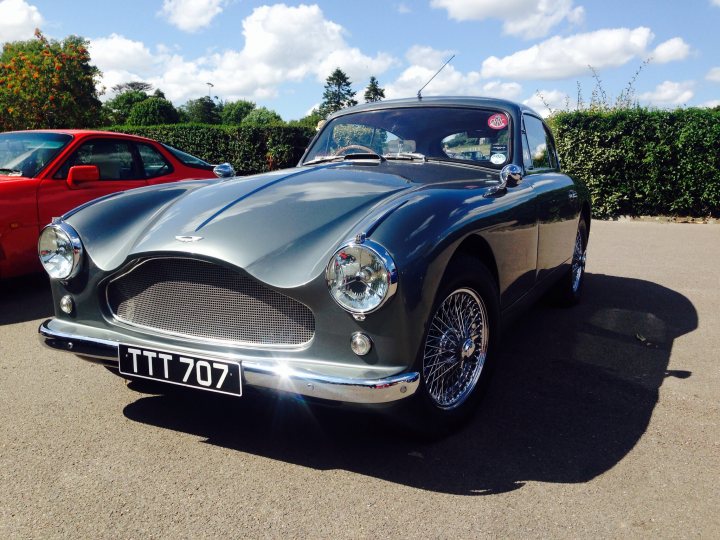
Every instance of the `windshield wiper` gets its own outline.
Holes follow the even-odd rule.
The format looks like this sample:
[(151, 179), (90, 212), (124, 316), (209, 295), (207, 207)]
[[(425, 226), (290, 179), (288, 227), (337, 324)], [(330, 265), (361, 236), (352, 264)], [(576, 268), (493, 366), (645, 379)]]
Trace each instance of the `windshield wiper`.
[(384, 161), (386, 157), (375, 153), (365, 152), (361, 153), (354, 153), (342, 155), (325, 156), (314, 159), (303, 163), (303, 166), (329, 162), (335, 162), (357, 160), (375, 160)]
[(400, 152), (396, 153), (383, 154), (383, 158), (390, 160), (398, 160), (415, 161), (413, 160), (427, 161), (427, 158), (424, 154), (412, 152)]
[(9, 168), (0, 168), (0, 174), (4, 174), (14, 176), (20, 176), (22, 175), (22, 171), (20, 170)]

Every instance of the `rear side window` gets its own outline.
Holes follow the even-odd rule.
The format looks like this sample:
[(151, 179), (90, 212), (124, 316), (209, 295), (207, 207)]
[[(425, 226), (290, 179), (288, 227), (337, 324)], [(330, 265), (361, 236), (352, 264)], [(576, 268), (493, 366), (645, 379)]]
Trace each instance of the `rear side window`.
[(138, 143), (137, 146), (140, 158), (142, 162), (145, 175), (145, 178), (153, 178), (165, 175), (172, 172), (172, 167), (158, 151), (150, 145), (142, 143)]
[(557, 168), (557, 161), (552, 137), (542, 121), (538, 118), (530, 115), (524, 115), (525, 135), (523, 142), (523, 159), (526, 169), (553, 169)]
[(185, 165), (187, 166), (209, 170), (212, 170), (213, 166), (205, 161), (197, 157), (177, 149), (166, 144), (163, 144), (164, 148), (168, 150), (172, 155)]

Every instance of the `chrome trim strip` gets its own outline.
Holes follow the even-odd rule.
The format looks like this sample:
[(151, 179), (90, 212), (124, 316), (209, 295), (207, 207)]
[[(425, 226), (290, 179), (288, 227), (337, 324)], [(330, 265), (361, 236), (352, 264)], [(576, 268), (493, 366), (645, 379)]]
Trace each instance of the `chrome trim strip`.
[[(396, 401), (411, 396), (417, 390), (419, 383), (419, 372), (413, 372), (377, 379), (360, 379), (324, 376), (304, 371), (296, 370), (286, 364), (265, 365), (252, 361), (240, 360), (244, 385), (259, 387), (333, 401), (363, 404), (376, 404)], [(48, 319), (41, 324), (38, 330), (40, 342), (48, 348), (73, 353), (87, 360), (100, 362), (110, 367), (118, 368), (118, 342), (86, 337), (53, 330), (48, 326), (53, 319)]]

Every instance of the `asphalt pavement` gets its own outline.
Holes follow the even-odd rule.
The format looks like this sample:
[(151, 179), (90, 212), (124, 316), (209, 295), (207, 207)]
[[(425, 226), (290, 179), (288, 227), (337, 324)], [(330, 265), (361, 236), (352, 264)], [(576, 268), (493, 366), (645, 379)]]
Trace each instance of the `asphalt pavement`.
[(462, 431), (436, 442), (410, 438), (382, 415), (249, 395), (239, 399), (192, 394), (190, 398), (140, 393), (100, 366), (40, 346), (37, 325), (53, 312), (46, 279), (39, 275), (0, 283), (0, 538), (310, 537), (315, 538), (547, 538), (651, 538), (720, 538), (720, 225), (619, 222), (594, 222), (591, 229), (585, 295), (580, 306), (567, 310), (540, 303), (507, 329), (489, 390), (475, 418)]

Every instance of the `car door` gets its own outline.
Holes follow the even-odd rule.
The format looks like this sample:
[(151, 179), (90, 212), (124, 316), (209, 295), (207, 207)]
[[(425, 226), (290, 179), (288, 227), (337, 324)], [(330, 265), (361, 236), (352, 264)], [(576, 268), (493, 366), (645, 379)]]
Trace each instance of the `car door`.
[[(108, 194), (147, 185), (147, 179), (137, 150), (132, 141), (120, 138), (108, 137), (91, 137), (83, 140), (74, 152), (41, 182), (38, 192), (38, 211), (41, 223), (49, 223), (53, 217), (59, 216), (73, 208), (91, 200)], [(95, 165), (99, 172), (99, 179), (77, 182), (68, 182), (68, 171), (75, 165)]]
[(580, 207), (575, 185), (570, 177), (560, 173), (558, 160), (552, 135), (541, 119), (526, 112), (523, 116), (523, 159), (526, 177), (533, 185), (537, 204), (538, 230), (537, 282), (544, 279), (547, 275), (567, 261), (572, 255)]

